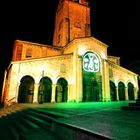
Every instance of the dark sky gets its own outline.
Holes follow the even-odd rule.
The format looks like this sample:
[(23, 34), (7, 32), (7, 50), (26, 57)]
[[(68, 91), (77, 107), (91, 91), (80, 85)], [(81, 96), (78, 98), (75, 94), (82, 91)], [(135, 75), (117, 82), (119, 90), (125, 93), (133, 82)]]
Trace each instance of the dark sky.
[[(30, 2), (25, 0), (18, 2), (11, 1), (13, 2), (3, 2), (5, 3), (0, 2), (0, 69), (1, 75), (0, 79), (2, 79), (4, 70), (8, 65), (12, 57), (12, 49), (14, 41), (18, 39), (26, 41), (30, 41), (38, 43), (47, 44), (51, 45), (52, 43), (53, 31), (54, 27), (55, 15), (56, 7), (57, 9), (58, 0), (36, 1)], [(108, 52), (109, 55), (117, 56), (121, 57), (121, 66), (127, 67), (130, 61), (136, 60), (140, 60), (138, 38), (139, 40), (139, 23), (138, 19), (140, 16), (138, 10), (138, 2), (134, 0), (130, 1), (124, 0), (87, 0), (90, 1), (91, 13), (91, 23), (92, 35), (96, 38), (105, 43), (109, 45)]]

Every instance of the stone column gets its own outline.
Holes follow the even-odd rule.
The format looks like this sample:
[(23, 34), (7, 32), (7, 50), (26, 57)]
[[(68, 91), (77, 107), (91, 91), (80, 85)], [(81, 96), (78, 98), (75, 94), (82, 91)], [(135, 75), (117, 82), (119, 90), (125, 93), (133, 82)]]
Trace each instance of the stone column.
[(55, 99), (55, 94), (56, 88), (56, 84), (52, 84), (52, 93), (51, 102), (56, 102)]
[(76, 72), (77, 70), (77, 75), (76, 82), (77, 80), (76, 85), (77, 85), (76, 88), (77, 86), (76, 90), (77, 88), (76, 93), (77, 94), (76, 101), (78, 102), (82, 102), (83, 95), (82, 91), (83, 93), (82, 89), (83, 91), (82, 85), (83, 87), (82, 82), (82, 62), (81, 57), (78, 57), (77, 62), (77, 67)]
[(125, 100), (129, 100), (128, 97), (128, 87), (125, 87)]
[(140, 78), (139, 80), (140, 77), (136, 75), (135, 78), (136, 83), (133, 85), (135, 85), (134, 88), (134, 99), (137, 100), (138, 98), (138, 93), (140, 92), (139, 83)]
[(38, 103), (38, 93), (39, 83), (35, 83), (34, 91), (33, 102), (34, 103)]
[(100, 82), (102, 81), (98, 82), (99, 90), (99, 101), (102, 101), (102, 82)]
[(76, 57), (77, 59), (77, 57), (75, 53), (74, 52), (73, 59), (73, 68), (72, 72), (73, 70), (72, 78), (72, 82), (73, 86), (71, 94), (72, 95), (72, 99), (73, 101), (77, 100), (77, 62), (76, 64), (77, 60)]
[(101, 89), (103, 89), (102, 100), (105, 101), (110, 101), (110, 92), (109, 79), (109, 72), (108, 68), (109, 70), (107, 60), (103, 60), (102, 62), (103, 62), (102, 66), (104, 67), (102, 67), (103, 71), (102, 84), (103, 88)]
[(19, 90), (20, 83), (17, 83), (16, 92), (15, 98), (15, 102), (19, 103), (18, 102)]
[(68, 87), (68, 93), (67, 98), (67, 102), (71, 102), (72, 98), (71, 100), (72, 96), (71, 98), (71, 84), (69, 84)]
[(134, 98), (135, 100), (138, 99), (138, 88), (134, 87)]
[(119, 98), (118, 87), (116, 87), (116, 100), (119, 101)]

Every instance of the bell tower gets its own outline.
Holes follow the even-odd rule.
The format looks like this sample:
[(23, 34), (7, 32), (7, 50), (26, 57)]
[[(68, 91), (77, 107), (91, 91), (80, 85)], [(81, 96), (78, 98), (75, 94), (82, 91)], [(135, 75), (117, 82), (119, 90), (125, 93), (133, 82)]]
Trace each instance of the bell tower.
[(56, 46), (64, 46), (74, 39), (77, 38), (82, 37), (86, 37), (91, 36), (90, 21), (90, 10), (89, 3), (85, 0), (59, 0), (58, 9), (57, 7), (55, 22), (55, 26), (53, 40), (53, 45)]

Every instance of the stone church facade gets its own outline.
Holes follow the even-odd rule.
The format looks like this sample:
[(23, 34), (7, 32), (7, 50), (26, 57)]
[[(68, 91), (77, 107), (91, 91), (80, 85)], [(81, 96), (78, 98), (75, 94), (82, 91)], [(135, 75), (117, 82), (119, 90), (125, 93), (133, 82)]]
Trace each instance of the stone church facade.
[(110, 56), (107, 53), (107, 49), (109, 46), (91, 36), (90, 25), (90, 8), (86, 0), (60, 0), (58, 6), (56, 13), (56, 18), (53, 42), (52, 46), (19, 40), (16, 40), (13, 49), (13, 57), (11, 62), (5, 73), (2, 95), (2, 101), (9, 100), (13, 102), (24, 103), (32, 103), (39, 102), (37, 103), (57, 102), (83, 102), (106, 101), (114, 101), (135, 100), (137, 97), (138, 86), (138, 82), (137, 77), (138, 75), (120, 66), (120, 57)]

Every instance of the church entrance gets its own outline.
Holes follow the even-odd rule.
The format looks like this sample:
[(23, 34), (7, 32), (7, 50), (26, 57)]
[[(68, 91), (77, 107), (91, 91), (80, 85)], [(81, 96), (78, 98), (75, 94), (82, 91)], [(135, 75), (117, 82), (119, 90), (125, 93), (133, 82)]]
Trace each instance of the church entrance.
[(83, 74), (83, 102), (90, 102), (97, 101), (101, 101), (101, 82), (99, 77), (97, 78), (93, 73), (89, 73), (87, 74)]
[(47, 102), (51, 102), (52, 88), (52, 83), (51, 79), (47, 77), (43, 77), (40, 81), (39, 85), (38, 98), (38, 102), (40, 103)]
[(21, 79), (20, 83), (18, 95), (18, 103), (32, 103), (33, 101), (34, 87), (34, 83), (35, 83), (34, 79), (30, 76), (25, 76)]
[(116, 89), (115, 85), (111, 80), (110, 83), (110, 95), (111, 101), (116, 101), (117, 100), (116, 93)]
[(58, 102), (67, 102), (68, 86), (68, 83), (67, 82), (64, 78), (60, 78), (59, 80), (58, 78), (56, 90), (55, 101)]

